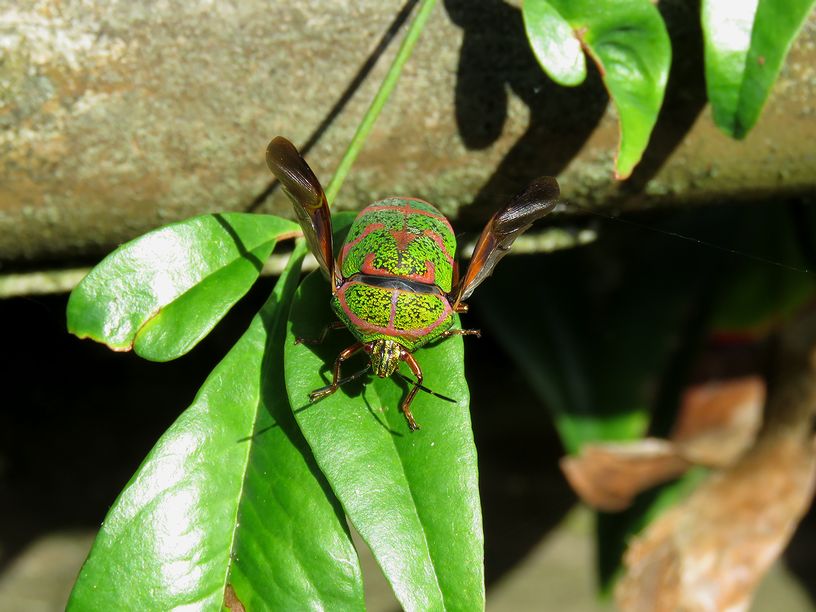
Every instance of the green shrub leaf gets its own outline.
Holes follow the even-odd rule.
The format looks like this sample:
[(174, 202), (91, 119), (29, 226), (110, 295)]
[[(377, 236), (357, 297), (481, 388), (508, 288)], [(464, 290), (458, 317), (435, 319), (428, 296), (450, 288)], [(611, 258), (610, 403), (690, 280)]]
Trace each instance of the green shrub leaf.
[(738, 2), (720, 2), (712, 0), (703, 0), (701, 9), (704, 38), (706, 84), (715, 122), (724, 132), (735, 138), (743, 138), (755, 124), (792, 43), (814, 5), (814, 0), (746, 0)]
[(297, 224), (275, 216), (238, 213), (224, 213), (196, 217), (154, 230), (119, 247), (90, 272), (71, 294), (67, 308), (68, 330), (82, 338), (87, 337), (106, 344), (112, 349), (122, 351), (133, 349), (142, 357), (156, 361), (168, 361), (186, 353), (201, 340), (248, 290), (255, 281), (278, 239), (298, 232)]
[[(424, 372), (424, 385), (457, 401), (452, 404), (420, 391), (411, 408), (422, 429), (411, 434), (399, 407), (408, 387), (395, 379), (372, 379), (351, 383), (323, 400), (310, 405), (308, 393), (327, 384), (336, 355), (355, 341), (346, 330), (333, 331), (322, 345), (294, 344), (294, 337), (317, 338), (325, 324), (336, 319), (330, 311), (328, 285), (322, 277), (313, 273), (302, 283), (292, 306), (285, 358), (287, 390), (300, 427), (318, 463), (350, 519), (372, 551), (405, 610), (478, 610), (484, 607), (483, 538), (477, 476), (477, 463), (468, 410), (469, 396), (463, 369), (463, 345), (461, 337), (453, 337), (417, 351), (416, 357)], [(365, 354), (347, 361), (342, 372), (349, 375), (368, 364)], [(401, 371), (411, 375), (403, 363)]]
[(321, 476), (293, 418), (286, 398), (281, 361), (286, 315), (297, 283), (301, 257), (296, 257), (279, 281), (272, 295), (238, 343), (208, 377), (194, 402), (161, 438), (109, 511), (75, 586), (68, 605), (68, 610), (166, 610), (186, 607), (221, 611), (225, 599), (242, 602), (248, 610), (318, 609), (364, 610), (360, 568), (340, 507)]
[(579, 44), (597, 64), (606, 87), (617, 109), (620, 123), (620, 138), (616, 161), (616, 178), (626, 179), (640, 160), (648, 142), (663, 100), (671, 59), (671, 48), (665, 25), (656, 7), (648, 0), (525, 0), (522, 8), (528, 37), (540, 64), (555, 81), (563, 85), (576, 85), (583, 82), (586, 73), (583, 59), (577, 58)]
[(580, 41), (575, 35), (571, 26), (548, 0), (526, 0), (522, 6), (522, 12), (526, 34), (536, 57), (542, 67), (553, 80), (562, 86), (575, 86), (580, 84), (586, 79), (586, 64)]

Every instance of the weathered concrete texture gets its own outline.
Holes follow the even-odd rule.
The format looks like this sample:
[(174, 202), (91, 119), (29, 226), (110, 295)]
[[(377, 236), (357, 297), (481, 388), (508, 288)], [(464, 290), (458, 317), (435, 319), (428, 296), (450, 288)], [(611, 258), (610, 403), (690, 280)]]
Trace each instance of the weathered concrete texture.
[[(611, 602), (600, 601), (595, 594), (591, 518), (585, 509), (578, 508), (555, 530), (533, 546), (529, 555), (501, 580), (487, 590), (487, 608), (495, 612), (611, 612), (615, 609)], [(56, 612), (63, 610), (80, 567), (86, 556), (95, 534), (90, 531), (79, 531), (72, 533), (48, 533), (29, 546), (0, 573), (0, 609), (33, 612)], [(761, 585), (752, 608), (753, 612), (784, 610), (788, 612), (812, 612), (813, 606), (801, 584), (780, 564), (776, 564)], [(367, 609), (373, 612), (396, 612), (400, 607), (367, 547), (356, 537), (365, 579)]]
[[(352, 2), (331, 0), (211, 2), (203, 0), (112, 1), (0, 0), (0, 262), (98, 256), (112, 245), (160, 224), (200, 212), (247, 209), (270, 181), (262, 156), (269, 138), (281, 133), (300, 144), (309, 138), (358, 71), (400, 9), (403, 0)], [(685, 0), (660, 2), (673, 36), (675, 60), (666, 107), (644, 163), (630, 182), (620, 187), (611, 180), (617, 126), (597, 75), (576, 90), (556, 87), (542, 74), (526, 45), (518, 7), (499, 0), (446, 0), (438, 6), (399, 85), (340, 195), (339, 208), (356, 208), (376, 197), (394, 194), (419, 195), (437, 203), (448, 213), (476, 200), (463, 217), (474, 225), (501, 199), (537, 174), (559, 174), (565, 196), (578, 204), (594, 205), (612, 200), (620, 206), (813, 191), (816, 186), (816, 18), (812, 17), (794, 48), (760, 123), (744, 142), (733, 142), (716, 130), (704, 105), (698, 17)], [(307, 157), (326, 183), (397, 48), (393, 43), (352, 100)], [(289, 214), (288, 206), (278, 194), (260, 208), (264, 211)]]

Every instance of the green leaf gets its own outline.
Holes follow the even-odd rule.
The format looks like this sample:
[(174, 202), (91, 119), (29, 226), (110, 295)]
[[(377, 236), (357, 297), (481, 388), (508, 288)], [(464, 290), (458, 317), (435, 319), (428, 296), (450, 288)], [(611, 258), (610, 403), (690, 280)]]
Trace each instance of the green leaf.
[(703, 0), (701, 9), (704, 38), (706, 83), (715, 123), (727, 134), (735, 138), (744, 138), (756, 122), (787, 54), (799, 30), (816, 3), (812, 0), (744, 0), (737, 2), (724, 2), (713, 0)]
[(577, 85), (584, 81), (585, 73), (583, 60), (578, 60), (576, 54), (576, 40), (597, 64), (606, 87), (617, 109), (620, 123), (620, 139), (616, 159), (616, 179), (626, 179), (640, 160), (648, 142), (663, 100), (671, 59), (670, 41), (660, 13), (649, 0), (525, 0), (522, 8), (528, 37), (540, 64), (555, 81), (563, 85)]
[(311, 609), (360, 610), (364, 608), (360, 568), (340, 507), (320, 473), (294, 421), (285, 394), (281, 360), (286, 317), (297, 282), (303, 247), (278, 282), (273, 294), (237, 344), (209, 376), (194, 401), (161, 438), (116, 501), (107, 516), (75, 586), (68, 605), (68, 610), (168, 610), (183, 606), (220, 611), (227, 590), (251, 610)]
[[(452, 404), (420, 391), (411, 409), (422, 430), (411, 433), (399, 408), (408, 386), (392, 377), (350, 384), (315, 404), (309, 404), (308, 393), (327, 384), (332, 362), (341, 350), (355, 342), (346, 330), (332, 332), (327, 342), (317, 346), (294, 343), (294, 337), (316, 338), (327, 323), (335, 319), (330, 310), (327, 282), (314, 273), (301, 284), (292, 307), (285, 356), (287, 390), (300, 427), (318, 463), (349, 518), (372, 551), (405, 610), (476, 610), (484, 608), (483, 541), (476, 458), (468, 408), (469, 395), (463, 369), (463, 345), (461, 337), (454, 337), (421, 349), (415, 355), (424, 372), (424, 385), (457, 401)], [(343, 373), (348, 375), (366, 366), (365, 354), (345, 362)], [(410, 375), (403, 363), (402, 372)]]
[(551, 2), (544, 0), (527, 0), (521, 5), (526, 34), (536, 57), (542, 67), (555, 82), (564, 86), (575, 86), (583, 83), (586, 77), (586, 64), (580, 41), (574, 34), (571, 26), (554, 7)]
[(238, 213), (224, 213), (196, 217), (152, 231), (121, 246), (94, 268), (72, 292), (67, 307), (68, 330), (81, 338), (91, 338), (119, 351), (134, 349), (142, 357), (156, 361), (167, 361), (179, 357), (194, 347), (251, 287), (279, 238), (298, 232), (297, 224), (275, 216)]

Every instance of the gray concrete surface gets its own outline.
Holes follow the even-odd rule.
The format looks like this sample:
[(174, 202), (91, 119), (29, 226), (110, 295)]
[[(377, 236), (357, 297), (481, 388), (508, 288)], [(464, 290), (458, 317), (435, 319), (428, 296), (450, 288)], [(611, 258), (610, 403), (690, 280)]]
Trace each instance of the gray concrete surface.
[[(587, 510), (580, 508), (574, 511), (551, 533), (534, 546), (526, 559), (488, 590), (487, 609), (492, 612), (556, 611), (561, 612), (605, 612), (614, 610), (612, 603), (599, 601), (594, 594), (592, 562), (591, 518)], [(56, 612), (63, 609), (76, 574), (92, 542), (93, 532), (49, 533), (30, 545), (0, 575), (0, 611), (24, 610), (28, 612)], [(752, 608), (752, 612), (811, 612), (816, 609), (803, 589), (781, 564), (776, 564), (763, 582)], [(399, 608), (375, 562), (364, 546), (359, 546), (366, 582), (366, 597), (369, 612), (396, 612)]]
[[(0, 1), (0, 262), (35, 264), (68, 258), (95, 259), (116, 244), (152, 227), (202, 212), (249, 209), (270, 183), (263, 152), (270, 137), (282, 133), (300, 145), (316, 133), (403, 6), (403, 0), (267, 2), (260, 0), (210, 3), (204, 0), (147, 2), (103, 1)], [(393, 97), (376, 126), (338, 201), (338, 208), (352, 209), (384, 195), (419, 195), (439, 204), (447, 214), (475, 201), (461, 216), (465, 224), (478, 225), (501, 200), (538, 174), (559, 175), (565, 197), (577, 205), (635, 207), (812, 192), (816, 186), (816, 158), (812, 144), (816, 136), (816, 17), (812, 16), (793, 50), (756, 129), (742, 142), (733, 142), (714, 127), (705, 104), (698, 16), (685, 0), (660, 2), (672, 36), (675, 58), (664, 110), (643, 163), (631, 181), (622, 186), (612, 180), (612, 162), (618, 127), (597, 75), (576, 90), (557, 87), (539, 70), (524, 37), (518, 2), (441, 0)], [(397, 49), (392, 43), (334, 122), (323, 131), (307, 158), (326, 182)], [(259, 206), (263, 211), (290, 214), (280, 194)]]

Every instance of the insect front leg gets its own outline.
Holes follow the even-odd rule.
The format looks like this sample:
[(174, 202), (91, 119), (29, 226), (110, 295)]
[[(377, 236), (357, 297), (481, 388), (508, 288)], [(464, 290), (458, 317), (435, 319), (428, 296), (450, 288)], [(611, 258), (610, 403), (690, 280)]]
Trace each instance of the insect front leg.
[(362, 349), (364, 345), (361, 343), (356, 343), (341, 352), (335, 361), (333, 369), (333, 379), (330, 385), (314, 391), (309, 394), (310, 401), (314, 402), (334, 393), (340, 386), (342, 362), (348, 359)]
[(330, 330), (340, 329), (344, 327), (344, 324), (340, 321), (335, 321), (326, 325), (317, 339), (309, 339), (298, 337), (295, 340), (295, 344), (318, 345), (323, 343)]
[(408, 423), (409, 429), (413, 432), (420, 428), (416, 422), (410, 410), (410, 406), (423, 381), (423, 377), (422, 370), (412, 354), (406, 352), (403, 358), (406, 363), (409, 367), (416, 378), (416, 384), (411, 387), (406, 398), (401, 405), (401, 409)]
[(457, 335), (472, 335), (481, 338), (481, 331), (477, 329), (452, 329), (446, 331), (440, 335), (439, 339), (445, 339)]

